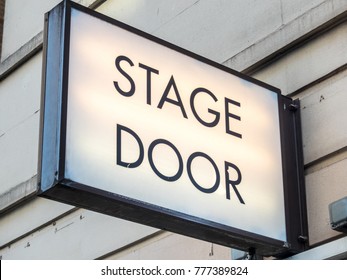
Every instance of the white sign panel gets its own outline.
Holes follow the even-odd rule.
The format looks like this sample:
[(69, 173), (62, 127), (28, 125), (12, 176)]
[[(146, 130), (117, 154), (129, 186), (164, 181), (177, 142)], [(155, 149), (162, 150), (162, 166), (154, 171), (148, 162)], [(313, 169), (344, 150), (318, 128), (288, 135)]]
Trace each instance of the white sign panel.
[(257, 250), (265, 254), (301, 249), (298, 238), (305, 240), (304, 209), (301, 179), (298, 166), (300, 162), (297, 125), (296, 104), (289, 98), (283, 97), (277, 89), (112, 19), (94, 12), (67, 0), (47, 14), (45, 31), (41, 134), (39, 170), (40, 195), (96, 211), (241, 249)]
[(77, 182), (148, 203), (276, 239), (286, 240), (280, 134), (279, 128), (278, 93), (223, 71), (135, 34), (77, 10), (72, 10), (70, 40), (66, 154), (65, 177)]

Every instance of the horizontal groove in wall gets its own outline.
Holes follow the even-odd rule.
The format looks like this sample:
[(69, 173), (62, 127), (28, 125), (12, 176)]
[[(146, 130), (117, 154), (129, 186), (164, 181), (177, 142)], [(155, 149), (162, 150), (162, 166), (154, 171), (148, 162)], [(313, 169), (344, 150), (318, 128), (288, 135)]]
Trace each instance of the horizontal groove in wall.
[(0, 81), (1, 81), (11, 74), (14, 71), (21, 66), (36, 54), (40, 51), (42, 50), (43, 38), (43, 32), (41, 32), (35, 36), (28, 42), (17, 51), (0, 63)]
[(340, 149), (322, 157), (309, 163), (305, 165), (305, 175), (307, 175), (318, 171), (334, 164), (343, 160), (347, 159), (347, 146)]
[(293, 98), (298, 98), (298, 97), (301, 93), (314, 86), (324, 81), (329, 79), (338, 74), (346, 70), (347, 70), (347, 63), (345, 64), (344, 64), (330, 72), (316, 80), (304, 86), (293, 92), (288, 94), (287, 96)]
[(81, 208), (75, 207), (68, 211), (46, 222), (38, 227), (35, 228), (29, 231), (24, 234), (19, 236), (7, 243), (0, 246), (0, 250), (1, 250), (12, 244), (16, 243), (18, 241), (27, 237), (36, 232), (38, 232), (44, 228), (63, 218), (79, 210)]
[(127, 245), (110, 252), (95, 259), (98, 260), (103, 260), (114, 255), (125, 251), (130, 248), (134, 247), (145, 242), (149, 240), (160, 236), (163, 235), (163, 236), (169, 232), (161, 230), (158, 229), (158, 231), (145, 237), (128, 244)]
[(12, 188), (8, 191), (6, 193), (0, 194), (0, 217), (4, 215), (18, 205), (36, 195), (37, 189), (37, 175), (34, 176), (28, 180), (19, 184)]
[(89, 7), (89, 8), (94, 10), (101, 6), (101, 5), (107, 1), (108, 0), (97, 0), (95, 1), (87, 7)]
[(253, 75), (257, 72), (267, 67), (284, 56), (292, 52), (325, 33), (331, 30), (341, 24), (347, 21), (347, 11), (342, 12), (342, 13), (314, 29), (283, 47), (277, 50), (271, 54), (262, 59), (243, 70), (241, 72), (247, 75)]
[[(43, 31), (41, 31), (28, 42), (19, 49), (14, 53), (2, 61), (0, 63), (0, 81), (1, 81), (26, 62), (37, 53), (42, 50), (43, 44)], [(108, 0), (97, 0), (88, 6), (91, 9), (96, 9)]]

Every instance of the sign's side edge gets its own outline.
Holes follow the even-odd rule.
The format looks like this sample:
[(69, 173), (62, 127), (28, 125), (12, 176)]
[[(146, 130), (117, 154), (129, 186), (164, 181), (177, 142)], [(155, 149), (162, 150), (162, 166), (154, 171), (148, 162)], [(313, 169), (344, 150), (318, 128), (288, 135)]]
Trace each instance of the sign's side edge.
[(289, 251), (285, 254), (277, 256), (280, 257), (290, 255), (300, 252), (306, 249), (307, 237), (307, 217), (306, 212), (305, 185), (303, 171), (303, 157), (300, 120), (299, 102), (287, 97), (282, 96), (279, 100), (280, 126), (282, 152), (284, 197), (285, 206), (286, 226), (287, 238)]
[(303, 149), (301, 119), (300, 101), (301, 100), (297, 99), (292, 101), (294, 111), (293, 120), (294, 125), (295, 137), (295, 144), (296, 166), (297, 170), (296, 174), (297, 178), (296, 191), (298, 198), (297, 202), (298, 214), (300, 217), (300, 224), (298, 230), (299, 236), (297, 236), (298, 243), (300, 244), (300, 250), (302, 251), (308, 249), (309, 242), (308, 237), (308, 220), (307, 213), (306, 194), (306, 190), (304, 170), (304, 156)]
[(39, 148), (38, 171), (38, 185), (40, 193), (54, 186), (60, 179), (64, 177), (62, 166), (65, 157), (64, 142), (62, 143), (63, 136), (61, 132), (64, 125), (64, 118), (62, 118), (63, 98), (67, 76), (65, 67), (66, 57), (65, 52), (66, 46), (66, 19), (70, 17), (68, 13), (69, 6), (68, 2), (62, 2), (45, 15), (43, 54), (42, 77), (41, 95)]
[(61, 114), (60, 119), (61, 120), (60, 127), (60, 136), (59, 164), (58, 179), (59, 181), (65, 178), (65, 173), (66, 139), (66, 130), (68, 114), (68, 91), (69, 71), (70, 67), (69, 66), (70, 42), (71, 18), (71, 1), (64, 1), (64, 8), (65, 6), (63, 22), (64, 20), (63, 29), (63, 39), (61, 42), (62, 46), (61, 47), (62, 51), (61, 62), (60, 62), (62, 67), (60, 70), (62, 80), (61, 83), (61, 106), (60, 110)]

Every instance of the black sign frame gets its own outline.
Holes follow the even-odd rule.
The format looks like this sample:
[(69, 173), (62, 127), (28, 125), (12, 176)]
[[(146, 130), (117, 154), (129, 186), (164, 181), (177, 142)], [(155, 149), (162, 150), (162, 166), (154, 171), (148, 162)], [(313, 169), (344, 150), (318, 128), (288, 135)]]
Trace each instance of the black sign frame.
[[(307, 226), (305, 188), (303, 170), (303, 161), (301, 135), (299, 101), (281, 95), (281, 90), (186, 50), (125, 24), (70, 1), (64, 1), (45, 15), (41, 109), (41, 119), (38, 176), (38, 192), (40, 196), (139, 223), (193, 237), (199, 239), (246, 251), (253, 250), (259, 255), (280, 257), (291, 255), (305, 250), (307, 243)], [(69, 51), (71, 9), (76, 9), (105, 21), (183, 54), (226, 72), (278, 93), (278, 105), (279, 109), (285, 207), (287, 242), (274, 239), (220, 224), (196, 217), (112, 193), (112, 194), (94, 187), (81, 184), (65, 178), (65, 139), (66, 135)]]

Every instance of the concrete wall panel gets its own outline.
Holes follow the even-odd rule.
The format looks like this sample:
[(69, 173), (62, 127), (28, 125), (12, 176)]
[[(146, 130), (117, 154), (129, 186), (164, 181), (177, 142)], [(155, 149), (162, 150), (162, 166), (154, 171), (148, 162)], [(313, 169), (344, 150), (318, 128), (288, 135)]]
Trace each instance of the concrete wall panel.
[(6, 1), (5, 10), (5, 17), (3, 34), (4, 38), (2, 48), (1, 60), (5, 59), (16, 51), (41, 31), (43, 30), (44, 20), (44, 13), (48, 11), (57, 4), (61, 0), (48, 0), (44, 1), (36, 0), (27, 1), (19, 0)]
[[(99, 8), (99, 11), (175, 44), (218, 62), (223, 62), (241, 50), (272, 32), (281, 25), (281, 15), (280, 2), (271, 0), (257, 1), (252, 0), (240, 1), (227, 1), (223, 0), (215, 1), (156, 1), (142, 1), (108, 1)], [(268, 17), (262, 17), (265, 12)], [(238, 16), (242, 13), (243, 17)]]
[(316, 85), (303, 93), (305, 94), (301, 101), (302, 130), (304, 151), (304, 157), (305, 165), (334, 152), (347, 147), (347, 131), (346, 127), (347, 121), (347, 112), (346, 108), (347, 100), (347, 71), (345, 71), (321, 83)]
[(256, 78), (273, 85), (281, 89), (283, 94), (291, 94), (296, 91), (333, 71), (339, 67), (347, 63), (347, 52), (344, 50), (347, 43), (347, 23), (344, 23), (327, 33), (309, 42), (303, 46), (286, 55), (269, 66), (263, 69), (254, 75)]
[(180, 235), (174, 234), (167, 232), (161, 232), (160, 234), (138, 244), (129, 247), (124, 250), (109, 256), (104, 259), (144, 260), (154, 260), (152, 259), (168, 260), (172, 259), (179, 260), (206, 260), (231, 259), (231, 252), (230, 248), (225, 247)]
[(8, 213), (0, 217), (0, 248), (25, 235), (29, 232), (35, 231), (38, 228), (45, 224), (53, 221), (53, 220), (67, 212), (71, 211), (75, 207), (65, 204), (56, 202), (51, 200), (40, 198), (35, 198), (22, 205), (15, 210)]
[[(0, 185), (1, 195), (9, 191), (14, 187), (34, 177), (37, 173), (38, 145), (39, 121), (40, 117), (38, 113), (36, 113), (2, 136), (0, 138), (0, 153), (1, 157), (0, 162)], [(3, 208), (1, 204), (0, 209)]]
[(289, 22), (294, 20), (303, 14), (321, 4), (328, 1), (322, 0), (303, 1), (301, 0), (281, 0), (282, 10), (283, 23), (285, 24)]
[(41, 54), (39, 54), (26, 63), (17, 71), (2, 82), (0, 86), (0, 188), (0, 195), (8, 191), (12, 188), (36, 175), (37, 171), (38, 150), (40, 109), (41, 83)]
[[(1, 62), (14, 53), (39, 33), (43, 30), (44, 22), (44, 14), (54, 7), (63, 0), (32, 0), (28, 1), (18, 0), (6, 0), (5, 11), (5, 17), (3, 34), (4, 38), (2, 47)], [(76, 0), (74, 1), (80, 3), (83, 5), (88, 6), (96, 0)]]

